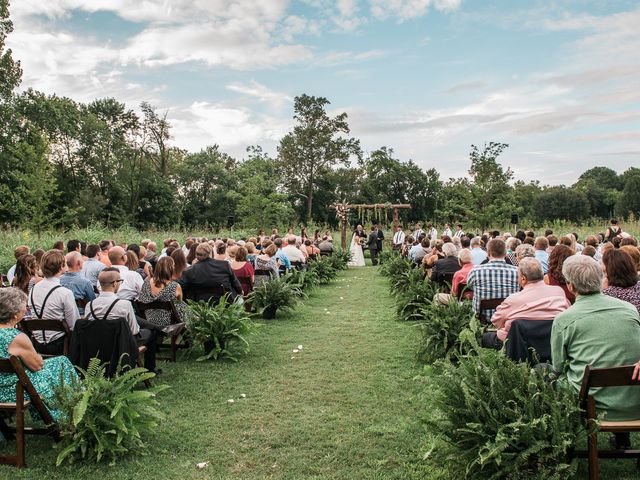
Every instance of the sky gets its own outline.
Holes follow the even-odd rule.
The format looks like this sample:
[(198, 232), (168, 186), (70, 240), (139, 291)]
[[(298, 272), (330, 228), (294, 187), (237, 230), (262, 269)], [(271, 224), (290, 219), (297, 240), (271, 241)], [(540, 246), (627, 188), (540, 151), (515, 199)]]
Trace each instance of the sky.
[(9, 8), (15, 31), (6, 40), (24, 70), (21, 89), (31, 88), (85, 102), (112, 96), (136, 111), (144, 100), (169, 113), (174, 145), (194, 152), (214, 143), (236, 158), (244, 158), (248, 145), (259, 145), (274, 155), (280, 138), (293, 127), (293, 98), (304, 93), (328, 98), (330, 115), (347, 112), (352, 135), (360, 139), (365, 154), (385, 145), (394, 149), (396, 158), (439, 170), (442, 179), (467, 175), (470, 145), (493, 141), (510, 144), (500, 161), (513, 169), (516, 179), (552, 184), (572, 184), (585, 169), (606, 165), (620, 172), (640, 162), (640, 3), (635, 0), (516, 1), (462, 0), (14, 0)]

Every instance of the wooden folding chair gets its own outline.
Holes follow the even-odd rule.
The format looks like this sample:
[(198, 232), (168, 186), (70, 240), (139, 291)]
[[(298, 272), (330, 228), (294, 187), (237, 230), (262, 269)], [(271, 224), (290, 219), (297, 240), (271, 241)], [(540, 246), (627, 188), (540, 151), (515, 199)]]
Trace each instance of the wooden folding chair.
[(189, 345), (186, 344), (179, 341), (180, 336), (184, 330), (185, 325), (181, 320), (175, 305), (172, 301), (155, 301), (148, 303), (144, 303), (139, 301), (135, 301), (134, 304), (139, 315), (146, 320), (146, 310), (163, 310), (169, 312), (171, 316), (170, 325), (176, 326), (169, 335), (170, 340), (170, 344), (166, 346), (159, 342), (158, 344), (158, 348), (170, 348), (171, 352), (170, 357), (166, 358), (162, 358), (176, 363), (176, 358), (177, 350), (189, 348)]
[(480, 300), (480, 305), (478, 314), (478, 318), (481, 324), (485, 325), (489, 325), (490, 323), (489, 319), (487, 319), (484, 313), (487, 310), (495, 310), (506, 298), (494, 298), (492, 299), (484, 299)]
[(27, 320), (23, 320), (18, 324), (17, 328), (26, 334), (31, 340), (37, 351), (40, 344), (33, 336), (33, 331), (42, 331), (44, 336), (44, 331), (64, 332), (63, 356), (69, 356), (69, 345), (71, 336), (71, 332), (67, 323), (64, 319), (60, 320), (31, 319)]
[[(25, 434), (51, 435), (57, 443), (61, 438), (60, 430), (27, 376), (22, 365), (20, 358), (12, 355), (8, 358), (0, 358), (0, 373), (9, 375), (14, 373), (17, 377), (16, 388), (16, 402), (0, 403), (0, 410), (16, 414), (15, 426), (10, 428), (0, 416), (0, 430), (7, 441), (16, 439), (16, 454), (11, 456), (0, 456), (0, 464), (12, 465), (21, 468), (26, 466), (25, 455)], [(45, 428), (27, 428), (24, 424), (24, 415), (26, 410), (31, 404), (35, 407), (46, 426)], [(31, 400), (25, 400), (25, 391), (28, 395)]]
[(457, 295), (456, 297), (458, 301), (462, 301), (466, 299), (472, 299), (473, 295), (473, 290), (465, 283), (459, 283), (458, 286), (458, 290)]
[[(632, 376), (635, 366), (631, 365), (608, 368), (594, 368), (587, 364), (584, 374), (579, 399), (581, 408), (585, 411), (583, 418), (588, 429), (593, 429), (597, 416), (595, 400), (589, 393), (591, 388), (597, 388), (627, 386), (633, 386), (640, 387), (640, 382), (632, 380)], [(575, 456), (588, 459), (589, 473), (589, 480), (599, 480), (599, 458), (633, 458), (640, 459), (640, 450), (598, 450), (597, 435), (598, 431), (603, 432), (618, 433), (635, 432), (640, 431), (640, 419), (625, 421), (604, 421), (600, 422), (598, 429), (591, 432), (588, 437), (587, 446), (587, 451), (579, 450), (574, 452)], [(638, 416), (640, 417), (640, 410)]]

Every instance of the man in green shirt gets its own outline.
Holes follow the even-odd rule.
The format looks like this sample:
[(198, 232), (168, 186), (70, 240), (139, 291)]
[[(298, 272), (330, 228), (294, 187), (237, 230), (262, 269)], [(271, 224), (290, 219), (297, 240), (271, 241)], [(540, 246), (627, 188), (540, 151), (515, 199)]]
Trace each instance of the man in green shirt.
[[(564, 374), (577, 393), (580, 389), (586, 365), (602, 368), (634, 364), (640, 357), (640, 317), (635, 307), (627, 302), (602, 294), (602, 286), (603, 274), (601, 266), (589, 256), (575, 255), (565, 259), (562, 270), (570, 291), (576, 295), (575, 304), (565, 311), (557, 315), (553, 323), (551, 335), (551, 351), (554, 370)], [(598, 411), (606, 412), (606, 420), (615, 421), (640, 419), (640, 387), (611, 387), (592, 391)], [(628, 445), (628, 434), (625, 441), (618, 435), (618, 446)]]

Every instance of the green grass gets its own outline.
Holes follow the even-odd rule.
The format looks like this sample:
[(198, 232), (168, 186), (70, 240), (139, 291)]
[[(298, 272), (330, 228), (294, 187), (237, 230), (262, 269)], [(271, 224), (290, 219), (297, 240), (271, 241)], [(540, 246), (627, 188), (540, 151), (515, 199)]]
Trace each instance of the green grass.
[[(158, 380), (171, 386), (170, 390), (161, 393), (159, 399), (167, 418), (147, 440), (148, 448), (142, 455), (123, 458), (114, 466), (86, 464), (54, 466), (57, 453), (50, 438), (27, 437), (27, 470), (0, 466), (0, 479), (196, 479), (450, 479), (445, 467), (422, 459), (432, 444), (422, 425), (422, 419), (429, 414), (429, 393), (416, 378), (422, 371), (414, 359), (420, 332), (410, 323), (394, 321), (394, 306), (388, 292), (387, 282), (372, 267), (343, 271), (332, 285), (315, 289), (308, 300), (292, 313), (264, 323), (253, 340), (251, 352), (237, 363), (195, 362), (195, 358), (182, 358), (175, 364), (160, 364), (164, 371)], [(602, 460), (601, 478), (631, 479), (640, 478), (633, 461)], [(0, 455), (8, 453), (15, 445), (11, 442), (0, 447)], [(578, 478), (586, 478), (586, 463), (582, 461)], [(200, 462), (211, 462), (207, 468), (198, 471), (195, 465)], [(295, 354), (291, 351), (301, 343), (303, 351)]]

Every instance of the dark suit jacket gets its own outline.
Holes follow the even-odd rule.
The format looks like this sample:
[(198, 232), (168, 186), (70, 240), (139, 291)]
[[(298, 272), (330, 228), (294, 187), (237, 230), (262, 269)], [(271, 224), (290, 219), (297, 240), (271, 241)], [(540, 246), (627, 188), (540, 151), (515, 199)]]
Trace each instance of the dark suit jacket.
[(377, 247), (378, 251), (382, 251), (384, 236), (384, 234), (382, 230), (378, 230), (377, 237)]
[(232, 299), (239, 295), (242, 295), (242, 287), (232, 270), (229, 262), (222, 260), (207, 259), (203, 261), (199, 261), (194, 265), (183, 273), (182, 280), (182, 284), (185, 298), (196, 301), (208, 301), (212, 299), (217, 300), (225, 293), (229, 293)]
[(434, 264), (431, 275), (431, 280), (438, 283), (452, 282), (453, 274), (461, 269), (457, 257), (451, 256), (436, 261)]
[(370, 250), (378, 250), (378, 237), (377, 233), (374, 231), (370, 233), (368, 237), (367, 245)]

